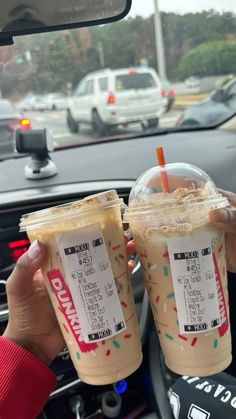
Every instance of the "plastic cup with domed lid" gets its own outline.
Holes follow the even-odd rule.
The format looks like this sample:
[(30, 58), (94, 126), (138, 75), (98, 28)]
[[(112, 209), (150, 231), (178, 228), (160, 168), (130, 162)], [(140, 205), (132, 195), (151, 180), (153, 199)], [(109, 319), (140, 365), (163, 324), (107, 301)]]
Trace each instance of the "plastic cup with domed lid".
[(159, 159), (159, 165), (148, 170), (140, 176), (131, 190), (128, 207), (124, 217), (125, 222), (128, 222), (134, 238), (143, 272), (158, 336), (167, 367), (178, 374), (192, 376), (206, 376), (222, 372), (232, 361), (230, 328), (224, 233), (213, 227), (209, 221), (209, 210), (226, 207), (228, 203), (227, 199), (219, 194), (213, 181), (203, 170), (190, 164), (176, 163), (165, 165), (163, 157)]
[(90, 196), (82, 200), (28, 214), (22, 217), (20, 225), (21, 231), (26, 231), (31, 242), (37, 238), (47, 246), (48, 258), (42, 270), (48, 292), (73, 363), (81, 380), (89, 384), (101, 385), (114, 383), (130, 375), (140, 366), (142, 359), (141, 342), (127, 260), (127, 255), (121, 217), (121, 209), (123, 202), (118, 196), (116, 190), (113, 190)]

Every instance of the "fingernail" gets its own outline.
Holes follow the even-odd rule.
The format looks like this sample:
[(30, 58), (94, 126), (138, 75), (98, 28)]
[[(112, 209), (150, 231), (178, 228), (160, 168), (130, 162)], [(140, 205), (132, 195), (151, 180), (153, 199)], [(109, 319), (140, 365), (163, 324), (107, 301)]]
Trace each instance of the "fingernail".
[(223, 223), (228, 221), (229, 217), (228, 211), (225, 209), (218, 209), (220, 210), (215, 210), (214, 213), (214, 220), (217, 222), (221, 222)]
[(129, 263), (131, 267), (132, 270), (135, 268), (136, 264), (134, 260), (130, 260)]
[(35, 240), (30, 246), (27, 253), (28, 253), (28, 255), (30, 259), (34, 259), (40, 254), (41, 250), (40, 246), (39, 245), (38, 240)]

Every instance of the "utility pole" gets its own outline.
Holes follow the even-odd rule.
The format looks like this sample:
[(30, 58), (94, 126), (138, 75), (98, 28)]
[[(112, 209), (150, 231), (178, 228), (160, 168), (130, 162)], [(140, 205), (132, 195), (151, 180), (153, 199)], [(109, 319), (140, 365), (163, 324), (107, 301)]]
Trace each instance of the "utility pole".
[(100, 65), (101, 69), (105, 68), (105, 63), (104, 52), (104, 48), (102, 42), (98, 42), (98, 47), (97, 45), (99, 56)]
[(158, 72), (161, 78), (164, 79), (166, 78), (166, 72), (165, 53), (162, 29), (161, 17), (158, 2), (158, 0), (154, 0), (155, 11), (154, 12), (154, 18), (155, 38), (156, 52), (157, 60), (157, 64)]

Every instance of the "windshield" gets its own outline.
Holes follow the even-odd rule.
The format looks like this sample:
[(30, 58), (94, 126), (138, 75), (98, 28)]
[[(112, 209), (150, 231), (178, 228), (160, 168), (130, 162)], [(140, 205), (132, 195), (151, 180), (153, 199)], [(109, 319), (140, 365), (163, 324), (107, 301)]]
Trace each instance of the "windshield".
[[(124, 139), (130, 136), (147, 135), (153, 131), (195, 129), (203, 127), (215, 127), (233, 116), (236, 110), (236, 79), (235, 75), (236, 61), (236, 14), (236, 3), (231, 0), (206, 0), (202, 2), (168, 0), (133, 0), (131, 11), (126, 18), (118, 22), (100, 26), (16, 37), (14, 46), (0, 46), (0, 88), (1, 100), (9, 101), (0, 104), (0, 125), (4, 136), (4, 119), (7, 113), (12, 113), (14, 121), (24, 119), (28, 122), (25, 127), (35, 129), (48, 128), (53, 131), (55, 148), (58, 148), (118, 138)], [(6, 141), (0, 141), (0, 155), (1, 159), (14, 153), (15, 124), (8, 121), (6, 128), (7, 136)]]

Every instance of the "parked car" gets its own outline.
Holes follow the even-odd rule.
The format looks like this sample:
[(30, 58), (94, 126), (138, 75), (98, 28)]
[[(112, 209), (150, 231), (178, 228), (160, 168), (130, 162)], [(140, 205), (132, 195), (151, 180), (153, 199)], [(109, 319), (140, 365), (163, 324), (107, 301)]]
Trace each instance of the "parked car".
[(38, 111), (43, 111), (52, 110), (48, 108), (52, 105), (49, 104), (45, 95), (40, 95), (42, 96), (38, 96), (33, 103), (33, 110)]
[(140, 122), (146, 128), (154, 128), (158, 126), (159, 118), (164, 112), (164, 105), (161, 94), (161, 82), (156, 72), (150, 68), (123, 68), (125, 69), (114, 70), (108, 69), (91, 73), (86, 76), (79, 84), (70, 100), (67, 116), (67, 120), (68, 126), (71, 132), (78, 132), (80, 123), (86, 123), (92, 126), (93, 130), (99, 133), (103, 133), (107, 129), (121, 125), (126, 126), (130, 124)]
[(16, 108), (21, 111), (28, 111), (32, 110), (41, 111), (47, 111), (63, 109), (67, 109), (68, 105), (68, 98), (59, 93), (51, 93), (49, 94), (42, 95), (34, 94), (28, 94), (19, 101), (16, 104)]
[(185, 78), (185, 83), (186, 87), (190, 89), (197, 88), (199, 87), (200, 83), (200, 82), (199, 78), (192, 76), (190, 77), (186, 79)]
[(161, 81), (161, 85), (162, 89), (161, 90), (161, 94), (163, 98), (166, 110), (167, 113), (172, 107), (175, 100), (175, 93), (170, 83), (167, 79), (162, 79)]
[(190, 107), (186, 108), (180, 116), (177, 122), (177, 126), (188, 126), (192, 127), (203, 126), (214, 126), (231, 117), (236, 111), (236, 78), (226, 84), (221, 88), (212, 93), (209, 97)]
[(45, 105), (45, 110), (64, 110), (68, 108), (68, 98), (65, 96), (59, 93), (52, 93), (50, 94), (45, 95), (42, 97), (42, 101)]
[(2, 152), (13, 151), (14, 147), (14, 137), (16, 129), (31, 129), (31, 121), (27, 118), (22, 116), (11, 103), (9, 100), (0, 100), (0, 157)]
[(41, 95), (38, 95), (31, 93), (24, 96), (24, 97), (15, 104), (16, 109), (20, 111), (29, 111), (34, 110), (34, 104), (41, 99)]

